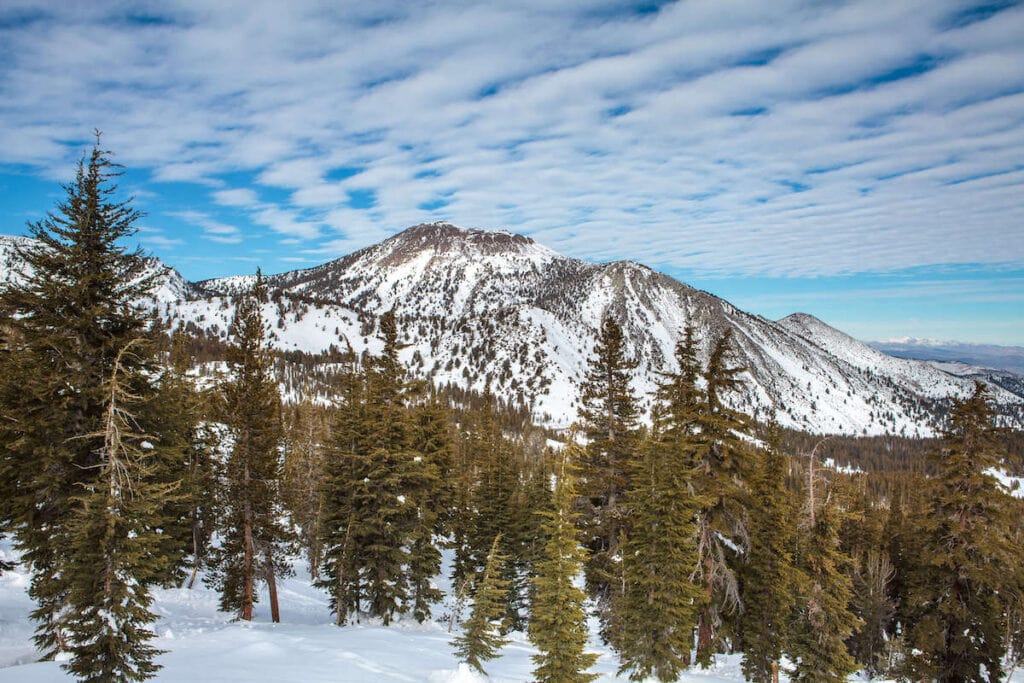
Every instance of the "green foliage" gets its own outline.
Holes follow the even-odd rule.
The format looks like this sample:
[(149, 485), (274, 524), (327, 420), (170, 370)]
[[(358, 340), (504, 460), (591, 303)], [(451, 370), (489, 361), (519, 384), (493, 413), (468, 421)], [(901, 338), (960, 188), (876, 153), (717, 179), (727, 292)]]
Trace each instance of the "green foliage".
[(758, 466), (750, 482), (752, 505), (748, 514), (749, 549), (740, 568), (741, 592), (744, 608), (739, 620), (740, 643), (743, 654), (742, 670), (746, 679), (760, 683), (771, 682), (778, 671), (779, 663), (788, 641), (790, 615), (794, 606), (797, 577), (793, 555), (796, 532), (790, 494), (784, 486), (789, 459), (778, 449), (778, 439), (771, 439), (767, 447), (760, 455)]
[(505, 594), (509, 583), (501, 578), (502, 566), (506, 559), (500, 552), (500, 535), (495, 537), (487, 557), (482, 574), (477, 578), (474, 588), (474, 602), (470, 618), (463, 624), (462, 633), (452, 641), (457, 656), (480, 673), (485, 673), (481, 662), (495, 658), (496, 654), (509, 640), (500, 634), (500, 621), (505, 611)]
[(939, 469), (919, 532), (922, 539), (920, 553), (910, 578), (907, 603), (912, 607), (907, 624), (907, 641), (916, 651), (910, 662), (914, 675), (942, 681), (994, 681), (1002, 678), (1002, 660), (1006, 651), (1006, 601), (1019, 589), (1019, 572), (1007, 569), (1019, 567), (1021, 549), (1012, 536), (1017, 505), (999, 486), (989, 470), (1001, 464), (985, 387), (979, 383), (967, 400), (955, 401), (937, 460)]
[(631, 680), (642, 680), (653, 675), (661, 681), (674, 681), (689, 665), (697, 616), (706, 598), (701, 586), (694, 582), (699, 558), (697, 543), (697, 518), (704, 501), (693, 494), (693, 475), (690, 436), (679, 430), (667, 430), (656, 423), (654, 433), (643, 449), (643, 459), (635, 464), (626, 498), (628, 516), (621, 547), (623, 592), (613, 607), (612, 643), (620, 657), (620, 672), (629, 672)]
[(585, 505), (585, 513), (581, 520), (584, 537), (590, 553), (586, 566), (587, 590), (598, 600), (598, 609), (606, 630), (611, 619), (610, 608), (621, 581), (618, 575), (619, 565), (615, 560), (622, 523), (622, 499), (628, 484), (627, 472), (631, 461), (635, 459), (639, 438), (637, 401), (630, 386), (630, 373), (637, 365), (626, 358), (625, 341), (621, 327), (609, 314), (602, 321), (594, 353), (581, 387), (580, 421), (587, 443), (581, 465), (581, 495)]
[(317, 581), (323, 553), (322, 542), (323, 491), (326, 475), (325, 443), (328, 437), (328, 432), (323, 411), (318, 409), (310, 401), (305, 401), (288, 412), (284, 433), (285, 455), (282, 473), (282, 496), (284, 505), (290, 514), (291, 520), (298, 528), (299, 541), (306, 553), (311, 578)]
[(145, 434), (139, 432), (134, 407), (141, 398), (130, 389), (131, 360), (140, 344), (129, 344), (119, 355), (112, 372), (96, 477), (73, 498), (77, 505), (69, 525), (71, 544), (63, 561), (64, 571), (70, 572), (67, 615), (62, 619), (72, 659), (63, 667), (82, 681), (141, 681), (152, 677), (160, 667), (151, 661), (160, 652), (146, 643), (156, 635), (145, 626), (156, 618), (148, 609), (151, 601), (147, 585), (165, 574), (170, 557), (162, 549), (163, 537), (159, 530), (165, 504), (171, 501), (174, 484), (155, 483), (153, 450)]
[(533, 672), (537, 683), (585, 683), (596, 679), (596, 674), (584, 673), (596, 662), (597, 654), (584, 652), (588, 634), (583, 603), (586, 596), (572, 581), (583, 571), (585, 553), (579, 543), (575, 521), (578, 515), (572, 510), (576, 496), (574, 468), (580, 454), (580, 448), (571, 442), (560, 454), (553, 498), (553, 511), (547, 514), (544, 530), (547, 541), (543, 557), (537, 565), (533, 585), (529, 638), (539, 652), (531, 657), (536, 665)]
[[(64, 187), (66, 197), (41, 221), (28, 225), (35, 242), (19, 251), (26, 269), (0, 292), (4, 343), (0, 397), (5, 418), (0, 425), (0, 512), (32, 576), (29, 592), (36, 602), (37, 646), (47, 658), (63, 650), (72, 652), (67, 668), (88, 680), (143, 680), (156, 671), (149, 639), (148, 586), (165, 579), (180, 553), (155, 535), (170, 521), (164, 514), (166, 476), (174, 470), (173, 428), (161, 424), (155, 408), (159, 374), (151, 348), (140, 341), (152, 333), (153, 320), (138, 304), (153, 286), (141, 253), (120, 246), (133, 233), (140, 214), (127, 203), (114, 201), (116, 166), (97, 144), (78, 167), (75, 180)], [(107, 438), (111, 429), (124, 430), (120, 442)], [(114, 419), (109, 411), (132, 408)]]
[(790, 657), (795, 663), (790, 673), (792, 681), (842, 682), (858, 668), (845, 643), (858, 625), (858, 620), (849, 610), (852, 593), (852, 584), (849, 574), (850, 559), (839, 548), (837, 511), (827, 501), (815, 517), (814, 525), (801, 540), (798, 565), (803, 574), (796, 601), (796, 616), (792, 641), (789, 651)]
[(239, 297), (232, 327), (233, 342), (227, 355), (232, 378), (221, 387), (223, 418), (230, 431), (232, 446), (225, 465), (219, 500), (221, 545), (213, 554), (210, 580), (221, 593), (220, 606), (224, 612), (236, 612), (241, 619), (251, 620), (257, 598), (257, 583), (265, 579), (271, 589), (272, 610), (276, 609), (273, 592), (277, 576), (286, 575), (291, 569), (283, 557), (291, 536), (282, 520), (283, 512), (279, 490), (282, 466), (280, 452), (282, 433), (280, 396), (272, 372), (262, 311), (267, 292), (262, 277), (258, 272), (254, 285)]
[(449, 453), (442, 415), (417, 415), (415, 387), (407, 381), (398, 356), (399, 348), (395, 316), (391, 311), (380, 318), (380, 330), (385, 342), (382, 356), (368, 359), (362, 368), (353, 363), (339, 385), (342, 401), (333, 429), (324, 493), (324, 576), (320, 584), (330, 592), (332, 609), (340, 626), (365, 605), (368, 612), (388, 625), (395, 615), (412, 609), (417, 620), (425, 620), (442, 594), (430, 583), (440, 568), (440, 553), (434, 538), (442, 526), (441, 467), (448, 467)]

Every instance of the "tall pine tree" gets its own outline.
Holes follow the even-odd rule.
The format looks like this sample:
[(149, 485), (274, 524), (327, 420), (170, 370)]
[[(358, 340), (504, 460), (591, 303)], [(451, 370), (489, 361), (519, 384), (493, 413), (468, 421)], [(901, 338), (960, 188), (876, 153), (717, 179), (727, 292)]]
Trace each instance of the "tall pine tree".
[(221, 388), (223, 418), (230, 431), (232, 446), (226, 462), (221, 489), (220, 504), (221, 518), (219, 526), (221, 544), (214, 554), (212, 581), (221, 593), (220, 607), (224, 612), (235, 612), (242, 620), (251, 620), (258, 597), (257, 588), (264, 580), (268, 586), (272, 620), (279, 621), (276, 587), (276, 578), (290, 570), (283, 556), (290, 533), (282, 521), (283, 511), (280, 494), (282, 425), (280, 396), (273, 376), (262, 309), (266, 299), (266, 286), (259, 271), (253, 284), (238, 300), (232, 327), (233, 342), (227, 351), (231, 377)]
[(924, 522), (918, 532), (922, 537), (921, 552), (911, 578), (908, 601), (913, 610), (907, 623), (907, 642), (916, 650), (911, 660), (914, 675), (941, 681), (997, 681), (1002, 679), (1002, 660), (1006, 650), (1005, 625), (1006, 600), (1013, 594), (1017, 572), (1008, 569), (1019, 567), (1021, 555), (1012, 538), (1014, 502), (1000, 487), (991, 472), (1001, 461), (985, 387), (978, 382), (971, 397), (954, 401), (941, 450), (935, 458), (938, 469)]
[[(115, 200), (117, 167), (98, 143), (79, 164), (75, 180), (64, 187), (66, 197), (42, 220), (28, 226), (35, 241), (19, 249), (24, 268), (0, 293), (6, 349), (0, 392), (5, 418), (0, 424), (0, 491), (5, 499), (0, 511), (32, 576), (29, 592), (36, 602), (37, 646), (47, 657), (70, 649), (74, 653), (69, 665), (77, 671), (106, 670), (111, 661), (83, 637), (83, 620), (103, 613), (113, 593), (83, 586), (115, 565), (120, 579), (132, 585), (124, 602), (145, 622), (146, 588), (157, 580), (149, 543), (163, 520), (134, 508), (137, 498), (108, 510), (95, 496), (108, 495), (112, 453), (105, 439), (111, 403), (111, 382), (119, 354), (131, 344), (133, 353), (121, 356), (119, 378), (133, 398), (134, 434), (148, 434), (151, 448), (136, 459), (146, 465), (129, 475), (133, 491), (148, 491), (151, 468), (165, 468), (170, 434), (157, 433), (151, 411), (158, 373), (151, 349), (135, 341), (150, 334), (154, 322), (141, 303), (154, 284), (140, 252), (127, 250), (122, 242), (133, 234), (140, 214), (128, 203)], [(116, 630), (105, 646), (124, 654), (124, 679), (147, 677), (154, 671), (144, 625)], [(98, 537), (102, 514), (113, 526)], [(83, 533), (97, 543), (87, 549)]]
[(584, 604), (585, 595), (573, 582), (583, 570), (586, 555), (580, 545), (575, 521), (578, 515), (573, 511), (576, 495), (574, 470), (581, 450), (573, 441), (560, 453), (553, 495), (553, 511), (547, 514), (544, 530), (547, 541), (542, 559), (538, 564), (534, 581), (528, 634), (531, 642), (538, 648), (538, 654), (532, 656), (535, 666), (533, 673), (537, 683), (588, 683), (596, 678), (596, 674), (585, 673), (596, 662), (597, 654), (585, 652), (588, 634)]
[(666, 376), (659, 389), (650, 438), (643, 445), (641, 458), (633, 462), (626, 497), (627, 518), (621, 548), (623, 585), (621, 596), (613, 603), (611, 641), (621, 658), (620, 672), (629, 672), (631, 680), (641, 680), (653, 675), (661, 681), (673, 681), (690, 665), (694, 628), (707, 596), (696, 581), (699, 575), (698, 520), (705, 501), (694, 493), (694, 481), (700, 444), (696, 430), (700, 407), (697, 397), (694, 336), (690, 329), (676, 349), (680, 372)]
[(146, 586), (164, 574), (174, 558), (162, 552), (162, 513), (178, 483), (155, 483), (153, 448), (148, 435), (141, 431), (135, 411), (142, 398), (135, 390), (149, 381), (137, 368), (143, 341), (130, 342), (118, 355), (108, 383), (108, 399), (95, 478), (73, 497), (77, 505), (69, 524), (71, 543), (62, 565), (69, 576), (68, 610), (64, 620), (72, 659), (63, 667), (83, 681), (141, 681), (152, 677), (159, 668), (152, 660), (159, 651), (147, 643), (156, 636), (147, 626), (156, 618), (148, 609), (152, 599)]
[(637, 365), (626, 358), (624, 335), (620, 325), (607, 313), (603, 319), (592, 358), (581, 387), (580, 420), (587, 442), (581, 468), (581, 497), (587, 504), (581, 523), (590, 552), (586, 567), (586, 579), (589, 592), (596, 598), (600, 615), (607, 631), (613, 594), (621, 585), (617, 556), (623, 513), (622, 499), (628, 484), (628, 468), (636, 456), (639, 438), (637, 401), (630, 386), (630, 372)]
[(788, 642), (789, 618), (795, 603), (797, 576), (793, 555), (795, 534), (793, 508), (786, 486), (788, 459), (779, 449), (777, 430), (774, 425), (767, 447), (760, 455), (759, 464), (751, 483), (752, 506), (749, 512), (750, 547), (744, 558), (740, 571), (744, 609), (739, 619), (741, 647), (743, 654), (742, 668), (745, 678), (756, 683), (779, 683), (779, 662)]

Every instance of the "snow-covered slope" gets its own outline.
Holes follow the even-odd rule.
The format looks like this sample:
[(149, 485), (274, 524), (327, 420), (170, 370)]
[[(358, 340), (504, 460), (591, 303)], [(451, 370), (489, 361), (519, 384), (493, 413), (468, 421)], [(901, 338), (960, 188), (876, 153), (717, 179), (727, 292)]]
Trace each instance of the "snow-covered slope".
[[(562, 426), (575, 420), (578, 384), (587, 366), (602, 315), (613, 314), (624, 327), (629, 354), (638, 361), (633, 377), (634, 390), (646, 404), (660, 373), (674, 369), (673, 351), (684, 325), (692, 322), (701, 337), (703, 355), (727, 328), (732, 331), (738, 364), (746, 368), (744, 392), (732, 398), (736, 406), (763, 418), (774, 412), (782, 425), (822, 433), (928, 435), (938, 427), (949, 396), (966, 396), (976, 376), (962, 376), (931, 364), (887, 356), (803, 313), (774, 322), (739, 310), (726, 301), (632, 262), (596, 264), (564, 257), (522, 235), (465, 229), (443, 223), (416, 226), (380, 243), (315, 268), (268, 276), (273, 301), (264, 308), (275, 347), (317, 353), (332, 347), (376, 351), (375, 320), (392, 307), (398, 314), (405, 346), (401, 356), (414, 373), (438, 383), (483, 389), (488, 382), (495, 393), (532, 408), (537, 419)], [(190, 284), (177, 281), (170, 269), (162, 281), (158, 307), (163, 317), (225, 339), (233, 312), (232, 296), (252, 282), (248, 275)], [(989, 381), (998, 410), (1010, 424), (1023, 424), (1024, 400), (1015, 383)]]

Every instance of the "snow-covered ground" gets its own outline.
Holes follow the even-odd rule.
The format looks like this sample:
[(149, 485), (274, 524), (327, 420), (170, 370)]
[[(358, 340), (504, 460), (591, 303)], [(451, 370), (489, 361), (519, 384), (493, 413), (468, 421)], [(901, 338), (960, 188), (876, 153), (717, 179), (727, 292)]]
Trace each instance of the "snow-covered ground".
[[(311, 586), (303, 566), (296, 565), (297, 576), (279, 583), (282, 623), (272, 625), (265, 602), (258, 603), (256, 618), (252, 623), (232, 622), (229, 616), (217, 611), (217, 594), (202, 586), (156, 591), (153, 609), (158, 615), (155, 646), (167, 651), (157, 659), (163, 667), (155, 680), (171, 683), (287, 682), (373, 683), (394, 681), (408, 683), (520, 683), (532, 680), (532, 655), (536, 652), (522, 633), (516, 633), (498, 658), (484, 664), (490, 677), (482, 677), (458, 662), (453, 654), (446, 620), (447, 602), (435, 608), (435, 621), (420, 625), (410, 618), (385, 627), (372, 622), (338, 628), (332, 624), (325, 593)], [(0, 576), (0, 683), (66, 683), (71, 680), (56, 662), (38, 662), (30, 639), (34, 627), (28, 616), (33, 605), (26, 595), (27, 576), (18, 569)], [(704, 671), (695, 668), (678, 679), (684, 683), (706, 683), (743, 681), (739, 656), (719, 656), (714, 668)], [(592, 671), (599, 673), (598, 682), (627, 681), (628, 676), (615, 676), (618, 664), (614, 653), (594, 642), (591, 649), (601, 655)], [(8, 541), (0, 542), (0, 557), (12, 558)], [(1024, 683), (1024, 673), (1018, 672), (1009, 680)]]
[[(253, 623), (232, 622), (230, 616), (217, 611), (217, 594), (203, 586), (156, 591), (153, 610), (160, 617), (155, 626), (155, 646), (166, 651), (157, 661), (163, 666), (155, 680), (173, 683), (212, 683), (272, 681), (371, 683), (392, 681), (434, 683), (474, 683), (480, 681), (514, 683), (532, 680), (532, 655), (536, 652), (522, 633), (516, 633), (498, 658), (485, 664), (490, 677), (481, 677), (459, 664), (452, 650), (447, 624), (448, 603), (436, 606), (434, 623), (419, 624), (409, 617), (387, 627), (374, 623), (338, 627), (332, 624), (325, 593), (311, 585), (302, 563), (296, 564), (296, 577), (279, 582), (282, 624), (271, 624), (264, 594)], [(29, 578), (19, 568), (0, 576), (0, 683), (65, 683), (72, 680), (56, 662), (38, 662), (31, 641), (33, 625), (28, 616), (33, 606), (25, 593)], [(742, 681), (738, 657), (722, 657), (715, 669), (690, 673), (681, 681)], [(616, 677), (617, 659), (607, 648), (597, 646), (600, 657), (593, 671), (601, 673), (600, 681), (627, 681), (627, 676)], [(12, 557), (8, 540), (0, 543), (0, 557)]]

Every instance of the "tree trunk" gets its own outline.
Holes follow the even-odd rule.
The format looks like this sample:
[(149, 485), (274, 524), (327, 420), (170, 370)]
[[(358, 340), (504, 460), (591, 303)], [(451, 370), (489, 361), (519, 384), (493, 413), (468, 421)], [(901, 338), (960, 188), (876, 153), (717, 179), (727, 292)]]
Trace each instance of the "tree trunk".
[(250, 480), (248, 463), (245, 463), (243, 477), (243, 489), (247, 498), (243, 514), (244, 518), (243, 528), (244, 542), (243, 569), (243, 589), (244, 593), (241, 618), (247, 621), (251, 621), (253, 616), (254, 592), (254, 581), (253, 572), (254, 556), (253, 549), (251, 501), (247, 500), (250, 494)]
[(269, 555), (266, 559), (266, 580), (268, 585), (269, 597), (271, 611), (272, 623), (280, 623), (280, 615), (278, 597), (274, 567)]
[(702, 517), (702, 528), (701, 532), (702, 540), (700, 547), (703, 554), (701, 560), (703, 567), (703, 587), (706, 601), (698, 620), (698, 632), (696, 652), (698, 662), (706, 661), (706, 657), (713, 653), (715, 635), (714, 630), (713, 598), (714, 590), (714, 562), (710, 524), (706, 512)]
[(773, 661), (771, 667), (772, 683), (779, 683), (779, 664), (777, 661)]

